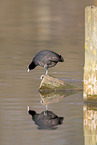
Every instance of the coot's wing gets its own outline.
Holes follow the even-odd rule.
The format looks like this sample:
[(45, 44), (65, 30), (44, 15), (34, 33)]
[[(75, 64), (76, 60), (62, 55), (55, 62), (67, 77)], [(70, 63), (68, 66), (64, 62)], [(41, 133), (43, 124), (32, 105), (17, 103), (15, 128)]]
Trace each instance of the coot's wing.
[(63, 62), (64, 60), (62, 56), (58, 54), (55, 53), (49, 57), (49, 60), (53, 62), (57, 62), (55, 63), (59, 62)]
[(38, 65), (39, 65), (46, 68), (52, 67), (56, 65), (57, 63), (61, 61), (61, 55), (60, 55), (56, 53), (51, 51), (45, 50), (46, 51), (42, 51), (37, 54), (34, 58), (35, 59), (33, 59), (35, 64)]

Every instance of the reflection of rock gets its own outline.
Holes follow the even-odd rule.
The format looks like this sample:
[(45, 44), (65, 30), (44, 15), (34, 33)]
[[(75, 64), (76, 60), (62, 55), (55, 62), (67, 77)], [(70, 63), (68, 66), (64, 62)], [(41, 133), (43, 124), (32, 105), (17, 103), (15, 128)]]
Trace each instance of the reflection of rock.
[(44, 96), (42, 95), (41, 94), (40, 92), (40, 96), (44, 105), (48, 105), (48, 104), (57, 102), (61, 101), (64, 97), (64, 95), (57, 94), (55, 93), (51, 93)]
[(63, 117), (59, 117), (52, 112), (47, 110), (48, 111), (43, 111), (42, 113), (38, 114), (34, 111), (32, 110), (28, 110), (28, 113), (32, 116), (32, 120), (34, 121), (37, 126), (38, 124), (38, 129), (56, 129), (56, 126), (63, 123), (63, 119), (65, 119)]
[(76, 93), (79, 91), (59, 91), (55, 92), (53, 91), (49, 93), (48, 91), (48, 93), (44, 92), (40, 92), (40, 96), (42, 100), (44, 105), (47, 105), (51, 103), (55, 103), (60, 101), (65, 97)]
[(84, 123), (83, 121), (84, 127), (84, 131), (85, 141), (85, 145), (96, 145), (97, 143), (97, 106), (95, 105), (89, 106), (91, 105), (86, 105), (83, 107), (84, 113)]

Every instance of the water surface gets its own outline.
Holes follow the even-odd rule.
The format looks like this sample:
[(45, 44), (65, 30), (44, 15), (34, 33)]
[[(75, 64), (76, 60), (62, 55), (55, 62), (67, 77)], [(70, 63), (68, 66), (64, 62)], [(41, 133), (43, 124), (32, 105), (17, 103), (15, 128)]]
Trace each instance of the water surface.
[(25, 145), (29, 144), (30, 145), (34, 144), (41, 145), (47, 145), (51, 144), (62, 145), (84, 145), (83, 122), (83, 93), (81, 92), (65, 97), (60, 102), (54, 103), (50, 103), (48, 106), (48, 110), (51, 111), (60, 117), (64, 117), (63, 124), (59, 125), (56, 129), (52, 130), (39, 130), (37, 126), (32, 120), (31, 116), (27, 112), (27, 106), (30, 106), (30, 109), (40, 113), (46, 109), (44, 105), (40, 103), (41, 101), (38, 89), (41, 81), (40, 76), (45, 73), (45, 69), (40, 67), (35, 68), (31, 73), (27, 73), (27, 66), (38, 51), (45, 49), (53, 50), (61, 54), (64, 58), (64, 63), (59, 63), (54, 67), (49, 70), (49, 74), (57, 78), (61, 79), (70, 84), (78, 87), (82, 88), (83, 73), (84, 57), (84, 10), (85, 6), (90, 5), (89, 0), (82, 1), (78, 0), (66, 1), (67, 0), (58, 1), (52, 0), (54, 1), (42, 0), (25, 1), (20, 0), (19, 2), (11, 0), (5, 1), (6, 0), (1, 0), (0, 9), (0, 75), (0, 139), (0, 145)]

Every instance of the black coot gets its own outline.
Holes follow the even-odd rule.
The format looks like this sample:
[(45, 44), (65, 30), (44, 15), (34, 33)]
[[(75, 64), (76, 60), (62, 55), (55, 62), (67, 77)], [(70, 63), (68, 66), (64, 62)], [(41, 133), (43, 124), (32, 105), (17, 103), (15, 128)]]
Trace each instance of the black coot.
[(38, 53), (33, 59), (31, 63), (28, 67), (28, 72), (33, 69), (37, 66), (41, 66), (45, 68), (46, 68), (46, 76), (48, 72), (48, 68), (55, 66), (58, 62), (63, 62), (64, 60), (62, 56), (52, 51), (48, 50), (44, 50), (39, 52)]
[(64, 117), (59, 117), (51, 111), (46, 110), (46, 111), (41, 112), (40, 114), (36, 113), (37, 112), (33, 110), (29, 110), (29, 106), (28, 109), (27, 113), (29, 113), (32, 117), (32, 119), (38, 127), (38, 129), (56, 129), (57, 124), (58, 125), (61, 125), (63, 122)]

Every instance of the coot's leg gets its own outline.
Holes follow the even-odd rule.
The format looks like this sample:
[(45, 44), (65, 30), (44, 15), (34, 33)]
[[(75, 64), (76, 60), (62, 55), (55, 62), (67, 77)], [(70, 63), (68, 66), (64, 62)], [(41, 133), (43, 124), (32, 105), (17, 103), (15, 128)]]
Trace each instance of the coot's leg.
[(44, 111), (44, 115), (47, 115), (48, 107), (46, 104), (46, 111)]
[(48, 110), (48, 106), (46, 104), (46, 112)]
[(48, 75), (48, 68), (46, 68), (46, 75)]
[[(46, 75), (48, 75), (48, 68), (45, 67), (45, 64), (44, 67), (45, 68), (46, 68)], [(44, 75), (43, 75), (39, 78), (42, 79), (43, 79)]]

